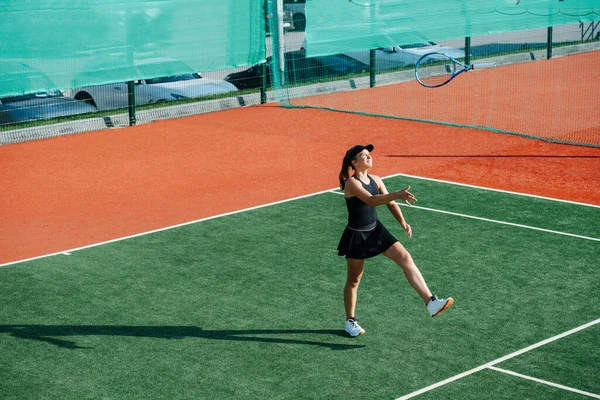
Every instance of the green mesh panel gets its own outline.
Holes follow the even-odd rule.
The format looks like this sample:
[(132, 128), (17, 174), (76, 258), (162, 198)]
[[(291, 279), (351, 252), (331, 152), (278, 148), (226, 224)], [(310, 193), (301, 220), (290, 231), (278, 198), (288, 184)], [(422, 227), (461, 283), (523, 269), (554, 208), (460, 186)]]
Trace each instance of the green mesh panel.
[[(281, 81), (273, 79), (278, 101), (286, 107), (307, 107), (494, 131), (536, 138), (554, 142), (600, 147), (600, 111), (594, 98), (600, 89), (600, 12), (598, 0), (488, 0), (484, 1), (394, 0), (307, 0), (305, 5), (306, 17), (305, 47), (307, 57), (315, 59), (334, 54), (349, 55), (366, 65), (367, 73), (355, 68), (344, 75), (306, 62), (306, 68), (288, 61), (297, 46), (284, 36), (283, 45), (286, 57)], [(430, 51), (428, 42), (436, 42), (450, 51), (461, 52), (460, 58), (475, 63), (494, 63), (498, 67), (464, 74), (446, 86), (435, 89), (423, 88), (415, 79), (415, 63), (419, 56), (400, 62), (412, 49)], [(273, 52), (274, 62), (280, 64), (279, 53)], [(299, 82), (297, 76), (310, 77)]]
[(0, 10), (0, 97), (90, 85), (172, 75), (194, 71), (207, 71), (256, 64), (265, 60), (264, 0), (154, 0), (39, 0), (35, 1), (3, 1)]
[(309, 55), (321, 55), (428, 41), (437, 41), (461, 37), (473, 36), (591, 21), (600, 19), (600, 5), (598, 0), (496, 0), (474, 1), (461, 0), (451, 1), (429, 0), (330, 0), (326, 1), (306, 0), (307, 27), (306, 32)]

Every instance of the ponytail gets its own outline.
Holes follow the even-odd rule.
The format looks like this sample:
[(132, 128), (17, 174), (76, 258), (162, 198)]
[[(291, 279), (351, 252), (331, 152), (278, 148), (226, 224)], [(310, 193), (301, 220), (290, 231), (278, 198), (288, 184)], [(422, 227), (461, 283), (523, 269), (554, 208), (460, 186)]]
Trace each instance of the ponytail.
[(346, 182), (349, 178), (350, 177), (349, 173), (350, 169), (352, 169), (351, 159), (348, 158), (350, 157), (345, 156), (344, 158), (339, 176), (339, 180), (341, 189), (344, 190), (344, 187)]

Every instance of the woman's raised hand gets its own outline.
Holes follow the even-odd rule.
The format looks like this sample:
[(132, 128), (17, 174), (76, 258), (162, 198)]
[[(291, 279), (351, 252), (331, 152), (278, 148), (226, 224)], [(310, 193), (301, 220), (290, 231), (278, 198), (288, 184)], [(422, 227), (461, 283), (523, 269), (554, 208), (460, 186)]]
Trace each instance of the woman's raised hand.
[(397, 192), (398, 196), (399, 199), (403, 200), (406, 204), (410, 205), (416, 202), (417, 200), (415, 196), (411, 193), (409, 192), (410, 186), (407, 187)]

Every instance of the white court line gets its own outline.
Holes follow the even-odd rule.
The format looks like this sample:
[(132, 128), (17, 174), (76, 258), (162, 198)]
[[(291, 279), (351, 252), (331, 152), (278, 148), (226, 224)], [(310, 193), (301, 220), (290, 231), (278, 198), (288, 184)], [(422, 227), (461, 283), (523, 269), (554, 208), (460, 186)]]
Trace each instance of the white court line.
[[(600, 242), (600, 238), (588, 237), (586, 236), (557, 231), (541, 228), (525, 225), (519, 224), (479, 217), (463, 214), (447, 211), (424, 207), (413, 205), (409, 205), (399, 202), (395, 202), (399, 205), (402, 206), (430, 211), (445, 214), (467, 218), (472, 219), (506, 225), (539, 231), (573, 237)], [(343, 193), (335, 190), (329, 191), (336, 194), (343, 195)]]
[[(284, 203), (329, 192), (334, 192), (335, 188), (284, 200), (253, 207), (232, 212), (209, 217), (171, 226), (127, 236), (76, 248), (43, 255), (2, 264), (0, 264), (0, 268), (2, 267), (54, 256), (73, 252), (129, 239), (193, 224), (212, 219), (222, 217), (273, 205)], [(584, 203), (580, 203), (545, 197), (501, 190), (465, 184), (454, 182), (422, 177), (398, 173), (381, 178), (386, 179), (400, 176), (404, 176), (412, 178), (437, 182), (486, 190), (523, 196), (543, 199), (553, 201), (562, 202), (586, 206), (600, 208), (600, 206)]]
[(545, 345), (595, 325), (600, 323), (600, 318), (573, 329), (539, 342), (535, 344), (522, 349), (482, 365), (426, 387), (401, 397), (395, 400), (406, 400), (412, 398), (460, 379), (478, 372), (484, 369), (489, 368), (495, 365)]
[(430, 181), (444, 183), (453, 185), (479, 189), (484, 190), (521, 196), (541, 199), (572, 204), (579, 205), (596, 208), (600, 208), (600, 205), (597, 205), (586, 203), (572, 201), (559, 199), (541, 196), (523, 193), (504, 190), (491, 188), (480, 186), (472, 185), (449, 181), (431, 178), (422, 177), (399, 173), (397, 174), (391, 175), (381, 179), (386, 179), (399, 176), (403, 176), (411, 178)]
[(100, 246), (121, 241), (177, 228), (222, 217), (233, 215), (244, 212), (284, 203), (310, 197), (329, 192), (331, 189), (323, 191), (301, 196), (265, 204), (244, 209), (217, 215), (200, 219), (179, 224), (131, 235), (89, 245), (76, 248), (30, 258), (2, 264), (0, 264), (0, 267), (8, 266), (58, 255), (71, 255), (73, 252)]
[(503, 369), (492, 366), (489, 367), (489, 369), (493, 370), (507, 374), (517, 377), (554, 387), (586, 396), (598, 399), (600, 399), (600, 395), (584, 391), (566, 386), (543, 380), (529, 376), (517, 373), (513, 371)]

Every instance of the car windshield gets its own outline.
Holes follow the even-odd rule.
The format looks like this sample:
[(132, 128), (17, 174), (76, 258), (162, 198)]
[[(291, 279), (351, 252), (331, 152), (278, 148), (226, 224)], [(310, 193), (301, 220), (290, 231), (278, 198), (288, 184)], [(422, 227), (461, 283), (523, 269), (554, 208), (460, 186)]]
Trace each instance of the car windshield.
[(345, 72), (351, 64), (355, 68), (358, 64), (354, 59), (350, 58), (345, 58), (338, 55), (331, 55), (329, 56), (323, 56), (316, 58), (320, 63), (325, 65), (333, 70), (340, 72)]
[(7, 97), (0, 99), (1, 103), (7, 104), (22, 101), (30, 100), (34, 99), (49, 98), (64, 97), (60, 91), (51, 91), (49, 92), (45, 92), (28, 94), (24, 95), (17, 96)]
[(182, 81), (197, 79), (199, 79), (202, 77), (198, 74), (183, 74), (185, 75), (181, 75), (164, 77), (149, 79), (145, 80), (147, 84), (153, 84), (166, 83)]
[(415, 43), (406, 45), (399, 46), (403, 49), (419, 48), (426, 47), (433, 45), (435, 43)]

